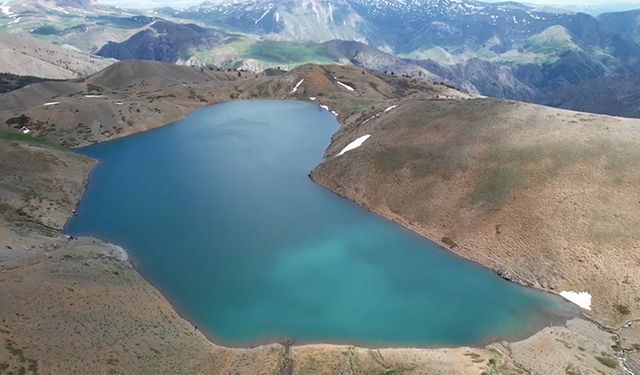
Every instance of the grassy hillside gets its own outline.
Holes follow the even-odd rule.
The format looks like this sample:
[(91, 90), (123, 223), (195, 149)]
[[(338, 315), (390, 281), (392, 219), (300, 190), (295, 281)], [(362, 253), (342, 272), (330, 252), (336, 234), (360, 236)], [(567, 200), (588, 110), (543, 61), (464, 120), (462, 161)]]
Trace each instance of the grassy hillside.
[(18, 34), (0, 34), (0, 48), (3, 52), (0, 56), (0, 73), (6, 73), (24, 76), (33, 76), (52, 79), (67, 79), (87, 76), (100, 70), (113, 63), (113, 60), (87, 54), (65, 47), (54, 45), (29, 36)]
[[(640, 122), (558, 110), (526, 104), (488, 99), (471, 100), (405, 101), (383, 117), (359, 126), (346, 126), (334, 139), (326, 160), (314, 173), (315, 180), (374, 211), (399, 222), (443, 244), (459, 254), (482, 263), (510, 279), (552, 291), (573, 290), (586, 291), (593, 295), (593, 310), (590, 314), (601, 322), (615, 326), (640, 314), (640, 304), (636, 288), (640, 283), (640, 277), (636, 270), (640, 257), (634, 250), (640, 247), (640, 218), (637, 214), (640, 180), (640, 171), (635, 162), (640, 156)], [(364, 133), (373, 135), (364, 146), (341, 157), (334, 156), (349, 142)]]
[(30, 84), (44, 81), (44, 79), (42, 78), (30, 76), (21, 76), (8, 73), (0, 73), (0, 94), (12, 91), (21, 88)]
[(325, 54), (321, 44), (313, 43), (262, 40), (251, 37), (236, 36), (223, 45), (212, 50), (198, 50), (192, 51), (197, 60), (202, 63), (211, 64), (225, 68), (234, 68), (239, 66), (246, 60), (255, 61), (256, 65), (251, 66), (251, 70), (261, 70), (279, 67), (283, 69), (292, 69), (298, 66), (310, 63), (323, 64), (330, 64), (335, 62)]

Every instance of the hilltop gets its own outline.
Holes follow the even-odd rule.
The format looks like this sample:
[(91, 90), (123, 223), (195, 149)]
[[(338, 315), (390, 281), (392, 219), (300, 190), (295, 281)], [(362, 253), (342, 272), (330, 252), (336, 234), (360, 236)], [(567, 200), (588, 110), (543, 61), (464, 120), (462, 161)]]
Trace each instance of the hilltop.
[[(340, 117), (345, 119), (355, 113), (370, 112), (381, 108), (386, 101), (400, 96), (425, 95), (430, 97), (438, 95), (462, 96), (466, 95), (445, 86), (416, 80), (402, 79), (345, 67), (306, 65), (289, 72), (275, 70), (257, 74), (245, 72), (221, 72), (208, 69), (166, 64), (148, 61), (130, 61), (116, 63), (84, 80), (38, 83), (12, 92), (0, 97), (0, 123), (13, 122), (13, 129), (28, 128), (36, 135), (46, 137), (68, 146), (84, 145), (153, 128), (179, 119), (198, 107), (232, 99), (271, 98), (300, 98), (301, 93), (310, 97), (315, 96), (318, 102), (329, 106), (340, 113)], [(297, 93), (290, 93), (298, 81), (306, 76), (304, 88)], [(337, 84), (338, 80), (359, 90), (354, 94)], [(343, 101), (345, 97), (351, 98), (348, 102)]]

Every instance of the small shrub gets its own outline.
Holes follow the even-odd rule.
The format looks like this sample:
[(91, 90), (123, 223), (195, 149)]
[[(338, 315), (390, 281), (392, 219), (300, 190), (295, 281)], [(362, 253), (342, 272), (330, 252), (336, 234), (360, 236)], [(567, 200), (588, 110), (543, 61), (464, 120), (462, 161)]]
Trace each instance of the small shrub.
[(21, 115), (17, 117), (9, 118), (6, 122), (7, 125), (17, 125), (17, 127), (23, 127), (28, 125), (31, 121), (30, 117), (26, 116), (25, 114), (21, 114)]
[(25, 143), (47, 146), (54, 148), (62, 148), (60, 145), (53, 141), (43, 137), (34, 136), (30, 134), (26, 134), (9, 132), (0, 132), (0, 139), (8, 142)]
[(105, 89), (104, 88), (100, 86), (90, 83), (88, 83), (87, 86), (87, 91), (90, 92), (95, 92), (93, 91), (101, 92)]
[(631, 312), (628, 306), (624, 305), (617, 304), (613, 306), (617, 312), (622, 315), (629, 315)]
[(617, 368), (618, 364), (618, 362), (616, 359), (609, 356), (597, 356), (596, 359), (601, 363), (606, 366), (610, 368)]
[(458, 244), (450, 238), (445, 236), (441, 239), (442, 243), (446, 244), (450, 249), (454, 249), (454, 248), (458, 247)]
[(37, 374), (38, 372), (38, 368), (37, 363), (35, 360), (31, 359), (27, 359), (27, 370), (29, 371), (33, 374)]

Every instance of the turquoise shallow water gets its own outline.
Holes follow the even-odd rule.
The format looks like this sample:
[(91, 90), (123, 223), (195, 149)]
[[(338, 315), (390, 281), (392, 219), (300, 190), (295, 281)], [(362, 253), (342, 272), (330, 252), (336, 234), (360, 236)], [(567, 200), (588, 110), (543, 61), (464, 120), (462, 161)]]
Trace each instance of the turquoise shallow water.
[(94, 235), (125, 247), (141, 272), (168, 297), (181, 312), (216, 341), (232, 346), (287, 339), (297, 342), (357, 343), (366, 345), (419, 346), (473, 344), (499, 337), (519, 337), (570, 313), (573, 307), (560, 299), (506, 282), (491, 272), (444, 251), (436, 245), (317, 186), (306, 177), (320, 159), (338, 125), (332, 114), (306, 103), (271, 101), (240, 101), (204, 108), (173, 126), (77, 150), (100, 161), (74, 219), (68, 223), (67, 232), (78, 235)]

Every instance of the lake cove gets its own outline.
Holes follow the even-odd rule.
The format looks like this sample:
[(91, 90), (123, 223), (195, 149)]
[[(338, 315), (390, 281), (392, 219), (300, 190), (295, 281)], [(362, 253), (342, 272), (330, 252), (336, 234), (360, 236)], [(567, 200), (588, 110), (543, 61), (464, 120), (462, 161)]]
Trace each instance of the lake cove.
[(369, 346), (434, 346), (471, 345), (500, 338), (522, 338), (557, 320), (576, 314), (574, 307), (562, 299), (505, 281), (492, 272), (456, 256), (430, 242), (335, 195), (310, 181), (306, 176), (321, 160), (322, 154), (339, 125), (333, 115), (313, 104), (284, 101), (238, 101), (201, 109), (176, 124), (145, 133), (80, 149), (80, 153), (99, 159), (77, 214), (65, 229), (72, 235), (94, 235), (124, 247), (140, 272), (172, 301), (179, 311), (218, 343), (235, 346), (291, 339), (295, 343), (351, 343)]

